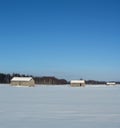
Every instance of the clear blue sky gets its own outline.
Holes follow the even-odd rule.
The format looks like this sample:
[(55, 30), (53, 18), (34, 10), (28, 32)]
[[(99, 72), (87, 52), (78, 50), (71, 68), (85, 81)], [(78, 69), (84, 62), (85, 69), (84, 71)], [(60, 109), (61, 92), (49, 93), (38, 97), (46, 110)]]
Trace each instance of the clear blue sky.
[(55, 76), (59, 78), (64, 78), (68, 80), (73, 79), (78, 79), (82, 78), (84, 79), (107, 80), (120, 80), (120, 0), (0, 0), (0, 72), (9, 73), (15, 72), (43, 76), (43, 75), (50, 76)]

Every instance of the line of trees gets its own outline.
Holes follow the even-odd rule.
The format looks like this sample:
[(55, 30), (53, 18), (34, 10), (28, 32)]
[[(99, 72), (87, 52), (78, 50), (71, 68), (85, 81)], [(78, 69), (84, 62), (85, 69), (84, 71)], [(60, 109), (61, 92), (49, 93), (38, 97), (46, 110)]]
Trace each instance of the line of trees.
[(10, 82), (10, 78), (11, 78), (10, 74), (6, 74), (0, 73), (0, 83), (9, 83)]
[[(96, 85), (105, 84), (108, 82), (104, 81), (98, 81), (92, 80), (88, 80), (84, 82), (87, 84)], [(116, 84), (120, 84), (120, 81), (109, 81), (111, 82), (115, 82)]]
[(10, 83), (10, 80), (14, 77), (26, 77), (30, 75), (19, 74), (17, 73), (10, 74), (0, 73), (0, 83)]
[(85, 83), (88, 84), (96, 85), (101, 84), (106, 84), (106, 81), (100, 81), (90, 80), (86, 80)]
[(7, 84), (8, 83), (9, 84), (11, 79), (14, 77), (31, 77), (35, 80), (35, 84), (54, 84), (52, 85), (58, 84), (56, 85), (64, 84), (68, 84), (67, 80), (63, 79), (57, 79), (59, 78), (49, 76), (45, 77), (40, 77), (36, 76), (38, 77), (35, 76), (22, 74), (15, 73), (11, 74), (0, 73), (0, 83), (6, 83)]
[[(55, 77), (49, 76), (40, 77), (36, 76), (22, 74), (16, 73), (10, 74), (0, 73), (0, 83), (4, 83), (9, 84), (11, 79), (14, 77), (33, 77), (34, 81), (35, 79), (35, 84), (53, 84), (51, 85), (58, 84), (56, 85), (65, 84), (69, 84), (71, 83), (64, 79), (59, 79)], [(86, 80), (85, 83), (88, 84), (96, 85), (101, 84), (106, 84), (106, 81), (102, 81), (90, 80)], [(120, 84), (120, 82), (116, 82), (116, 84)]]

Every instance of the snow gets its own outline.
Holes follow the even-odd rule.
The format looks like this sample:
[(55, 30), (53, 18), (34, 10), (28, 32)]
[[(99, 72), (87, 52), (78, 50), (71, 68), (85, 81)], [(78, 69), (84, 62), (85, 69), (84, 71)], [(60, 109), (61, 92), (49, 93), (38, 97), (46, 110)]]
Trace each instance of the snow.
[(0, 128), (56, 128), (119, 128), (120, 126), (120, 87), (119, 85), (113, 86), (109, 86), (101, 85), (97, 86), (73, 87), (68, 86), (70, 85), (60, 86), (47, 86), (41, 85), (43, 86), (29, 87), (23, 87), (19, 88), (15, 87), (11, 87), (10, 85), (2, 85), (4, 84), (0, 85)]
[(84, 85), (85, 81), (83, 80), (70, 80), (72, 81), (69, 83), (74, 83), (72, 84), (77, 83), (80, 84), (78, 83), (83, 83)]
[(11, 81), (30, 81), (32, 78), (33, 77), (13, 77)]

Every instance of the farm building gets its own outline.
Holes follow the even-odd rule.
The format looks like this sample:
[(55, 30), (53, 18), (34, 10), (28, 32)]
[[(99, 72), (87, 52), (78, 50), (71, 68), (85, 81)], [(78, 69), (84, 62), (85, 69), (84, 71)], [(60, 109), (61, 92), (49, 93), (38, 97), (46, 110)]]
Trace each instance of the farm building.
[(110, 85), (115, 85), (117, 83), (113, 82), (108, 82), (105, 84)]
[(32, 77), (13, 77), (11, 80), (11, 85), (16, 86), (34, 86), (35, 84), (35, 83)]
[(70, 84), (72, 87), (76, 87), (85, 86), (85, 81), (83, 80), (72, 80), (71, 79)]

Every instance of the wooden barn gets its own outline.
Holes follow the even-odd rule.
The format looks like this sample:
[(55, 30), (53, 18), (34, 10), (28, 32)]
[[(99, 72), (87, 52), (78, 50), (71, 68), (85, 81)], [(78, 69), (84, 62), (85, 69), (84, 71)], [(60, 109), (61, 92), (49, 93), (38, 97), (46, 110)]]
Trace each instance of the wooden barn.
[(76, 87), (85, 86), (85, 80), (72, 80), (71, 79), (70, 84), (72, 87)]
[(35, 83), (32, 77), (13, 77), (11, 80), (11, 85), (16, 86), (30, 86), (30, 87), (35, 85)]

